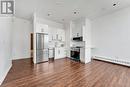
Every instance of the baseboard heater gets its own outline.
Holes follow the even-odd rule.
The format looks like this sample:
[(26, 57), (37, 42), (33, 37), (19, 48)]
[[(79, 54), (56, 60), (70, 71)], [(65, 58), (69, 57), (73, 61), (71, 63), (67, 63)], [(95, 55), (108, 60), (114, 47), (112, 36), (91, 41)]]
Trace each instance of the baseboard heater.
[(94, 56), (93, 59), (101, 60), (104, 61), (114, 63), (127, 66), (130, 67), (130, 61), (123, 60), (117, 59), (108, 58), (96, 56)]

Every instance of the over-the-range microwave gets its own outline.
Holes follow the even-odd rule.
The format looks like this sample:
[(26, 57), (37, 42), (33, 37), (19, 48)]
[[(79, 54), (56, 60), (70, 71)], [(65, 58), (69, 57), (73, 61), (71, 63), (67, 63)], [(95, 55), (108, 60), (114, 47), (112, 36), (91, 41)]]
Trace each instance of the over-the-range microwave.
[(83, 41), (83, 37), (74, 37), (73, 40), (76, 41)]

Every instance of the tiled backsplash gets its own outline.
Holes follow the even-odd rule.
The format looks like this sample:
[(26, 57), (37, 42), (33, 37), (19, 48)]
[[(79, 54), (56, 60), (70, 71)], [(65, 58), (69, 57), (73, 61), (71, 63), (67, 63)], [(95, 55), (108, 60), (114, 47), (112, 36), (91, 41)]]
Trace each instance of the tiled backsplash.
[(82, 46), (82, 47), (85, 46), (85, 42), (72, 42), (71, 47)]

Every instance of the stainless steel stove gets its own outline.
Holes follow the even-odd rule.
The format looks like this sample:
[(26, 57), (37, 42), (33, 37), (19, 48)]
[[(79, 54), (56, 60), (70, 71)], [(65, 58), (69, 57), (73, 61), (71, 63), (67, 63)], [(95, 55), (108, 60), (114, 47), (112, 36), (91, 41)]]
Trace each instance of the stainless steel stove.
[(73, 59), (79, 61), (80, 61), (80, 47), (71, 47), (71, 59)]

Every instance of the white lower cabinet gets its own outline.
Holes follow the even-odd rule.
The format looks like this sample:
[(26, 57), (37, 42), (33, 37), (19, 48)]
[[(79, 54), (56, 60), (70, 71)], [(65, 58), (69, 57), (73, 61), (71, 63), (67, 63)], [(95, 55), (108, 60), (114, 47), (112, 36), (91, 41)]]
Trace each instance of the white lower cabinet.
[(58, 47), (60, 48), (55, 48), (55, 59), (65, 58), (66, 56), (66, 52), (64, 47)]
[(87, 63), (91, 62), (91, 48), (81, 48), (80, 51), (80, 60), (81, 62), (86, 64)]

